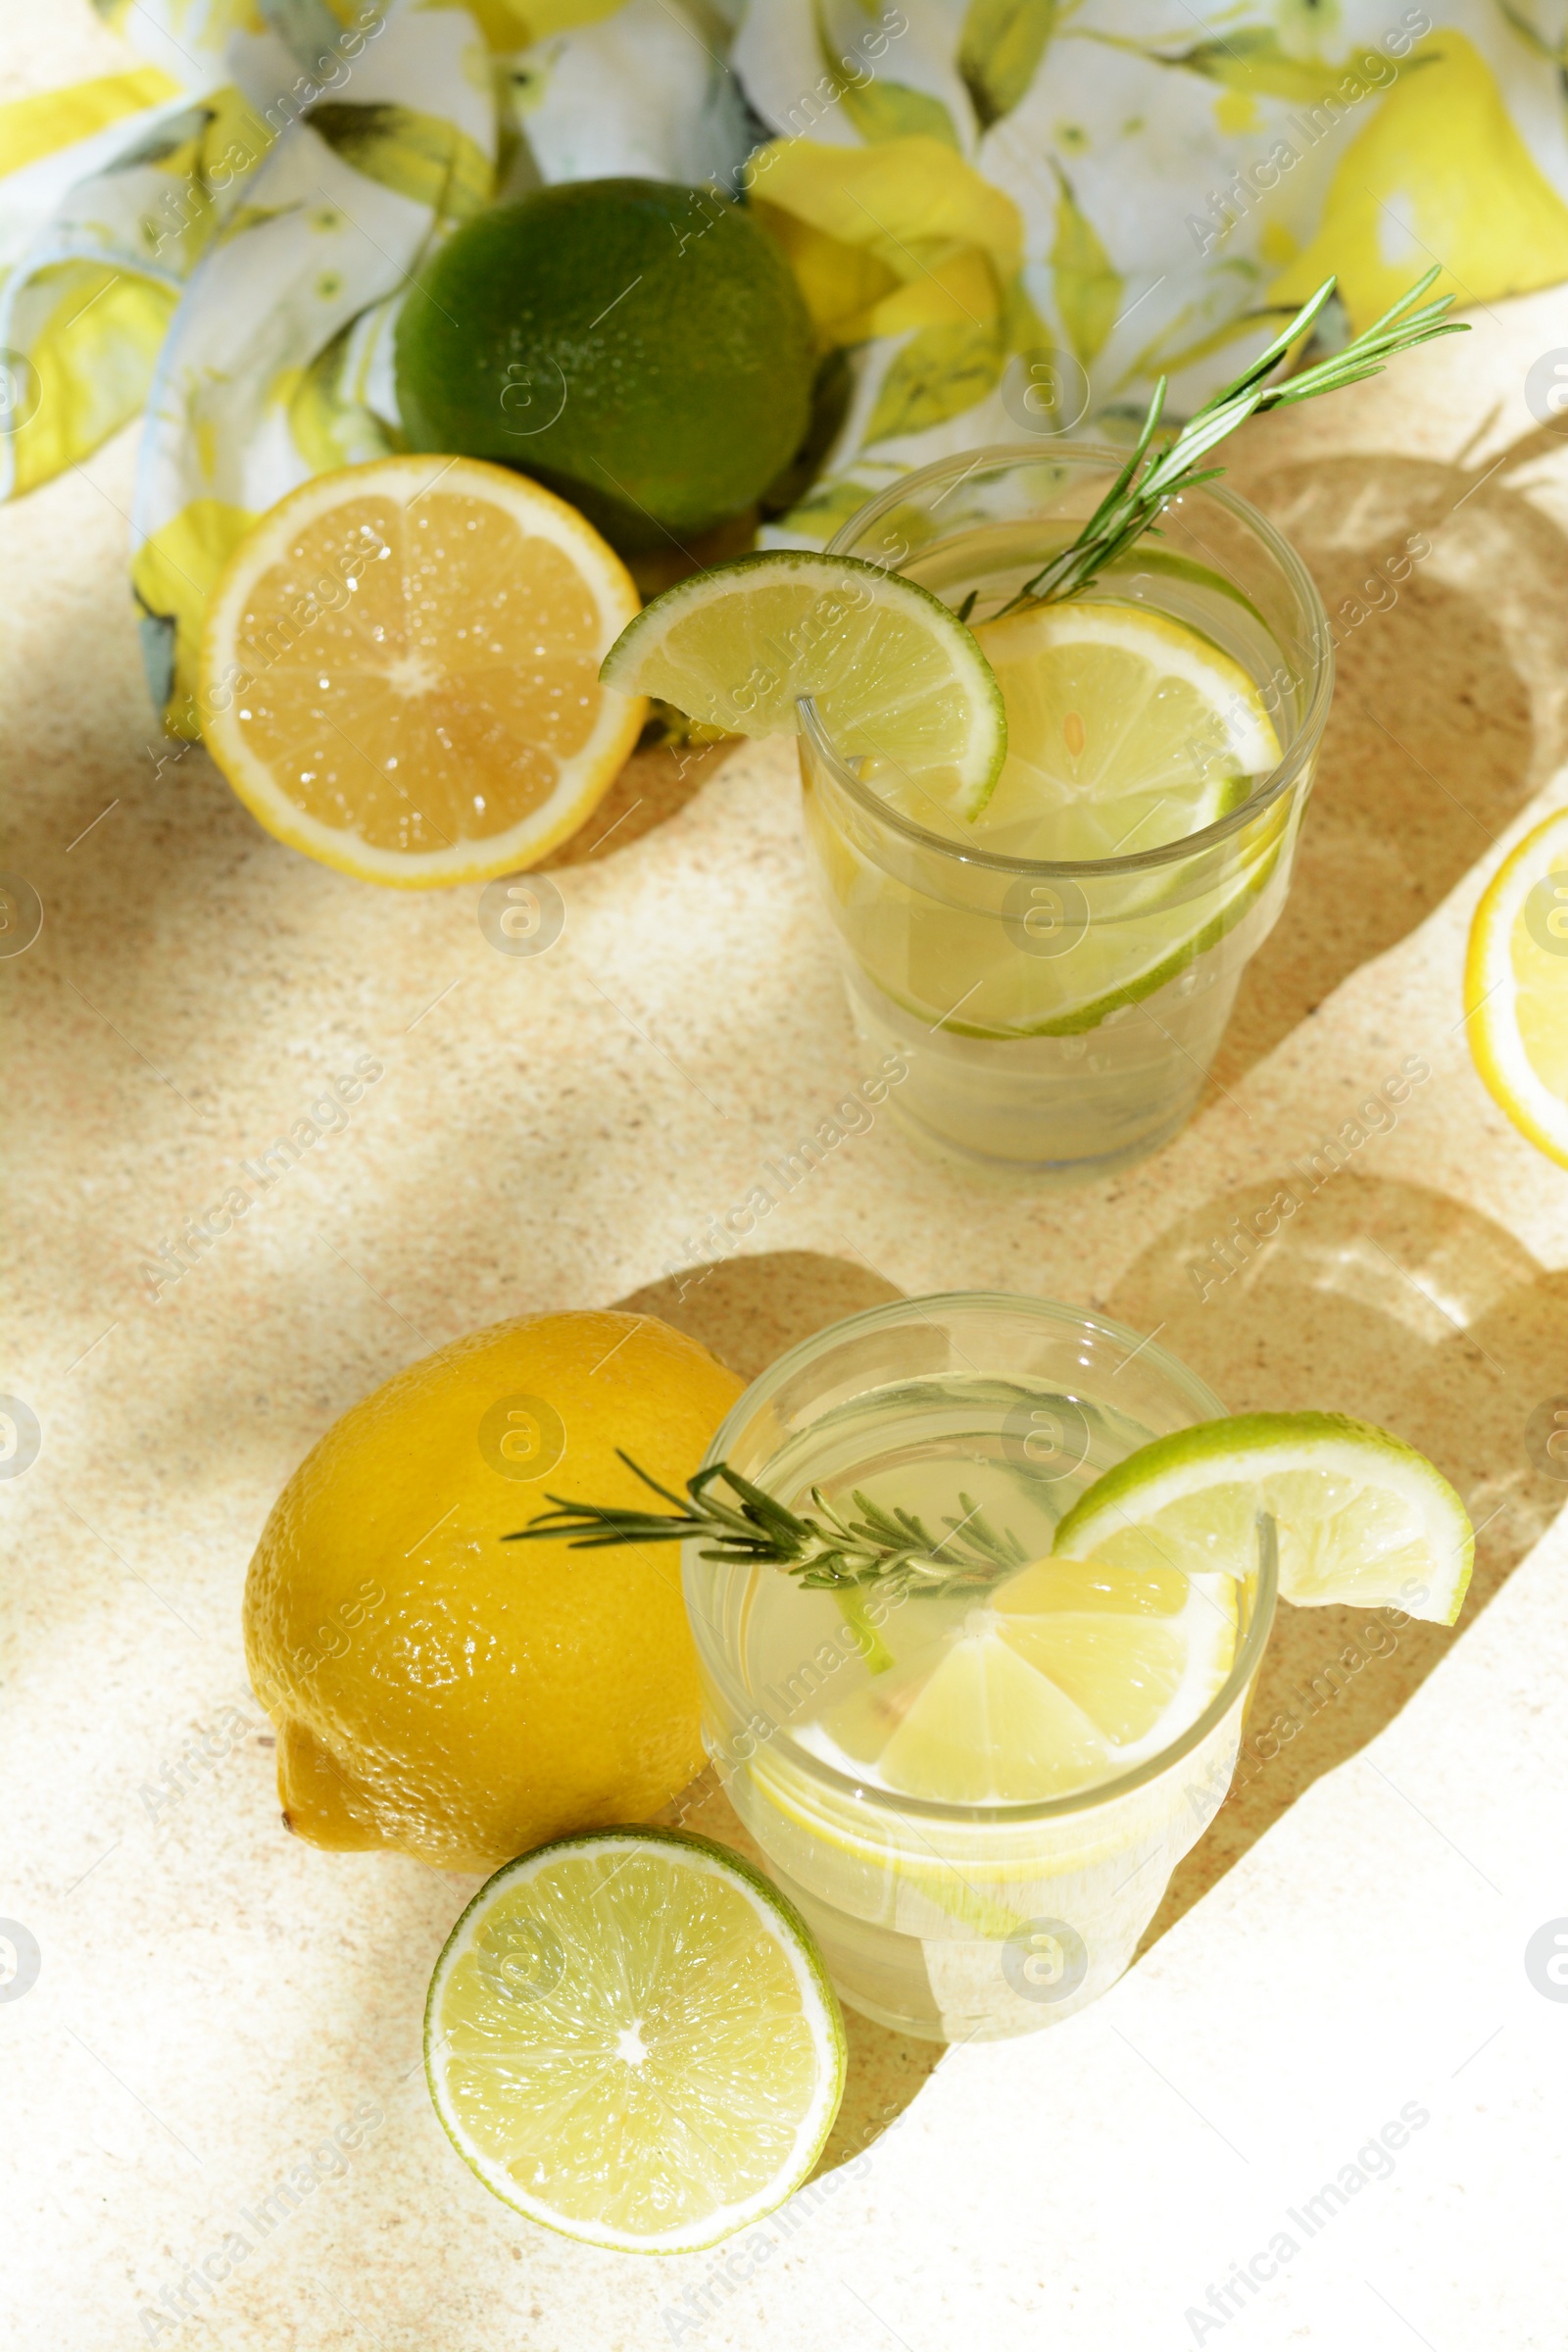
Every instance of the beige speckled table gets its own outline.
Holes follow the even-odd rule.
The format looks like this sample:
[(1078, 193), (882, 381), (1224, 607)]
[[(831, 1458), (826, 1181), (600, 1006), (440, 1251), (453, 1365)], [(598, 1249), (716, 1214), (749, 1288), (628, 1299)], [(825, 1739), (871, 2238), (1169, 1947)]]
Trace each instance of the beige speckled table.
[[(1526, 1973), (1526, 1943), (1568, 1910), (1568, 1549), (1524, 1425), (1568, 1383), (1568, 1182), (1505, 1126), (1469, 1066), (1456, 985), (1467, 919), (1502, 846), (1568, 792), (1568, 447), (1532, 422), (1520, 391), (1529, 361), (1568, 339), (1568, 294), (1507, 304), (1386, 383), (1265, 426), (1237, 453), (1237, 478), (1297, 539), (1336, 611), (1413, 533), (1431, 544), (1394, 603), (1347, 628), (1340, 691), (1290, 913), (1258, 962), (1201, 1114), (1157, 1159), (1106, 1183), (1055, 1194), (978, 1189), (919, 1155), (885, 1119), (850, 1139), (719, 1264), (709, 1226), (832, 1108), (853, 1064), (828, 941), (804, 874), (789, 757), (773, 749), (636, 762), (598, 820), (554, 862), (567, 920), (548, 956), (506, 959), (480, 934), (474, 894), (378, 894), (302, 860), (262, 835), (196, 750), (160, 769), (122, 576), (133, 435), (1, 517), (5, 867), (41, 894), (43, 935), (0, 969), (6, 1071), (3, 1389), (38, 1414), (40, 1458), (0, 1490), (6, 1544), (0, 1916), (20, 1927), (23, 1973), (0, 1986), (2, 2255), (10, 2340), (62, 2352), (133, 2346), (564, 2352), (660, 2346), (1103, 2346), (1559, 2347), (1568, 2010)], [(942, 2054), (857, 2024), (846, 2111), (818, 2182), (727, 2253), (658, 2263), (587, 2252), (510, 2216), (455, 2161), (429, 2112), (417, 2061), (428, 1968), (469, 1886), (396, 1858), (322, 1857), (281, 1831), (267, 1726), (244, 1685), (237, 1608), (248, 1551), (275, 1489), (330, 1418), (401, 1364), (466, 1329), (528, 1308), (635, 1299), (692, 1328), (745, 1374), (809, 1329), (871, 1298), (957, 1282), (1084, 1299), (1160, 1336), (1237, 1406), (1331, 1403), (1398, 1428), (1456, 1480), (1484, 1530), (1462, 1626), (1373, 1643), (1348, 1612), (1285, 1612), (1254, 1723), (1289, 1721), (1181, 1873), (1136, 1968), (1097, 2008), (1026, 2042)], [(157, 1250), (364, 1054), (385, 1071), (348, 1116), (176, 1283), (148, 1276)], [(1409, 1096), (1228, 1280), (1219, 1246), (1401, 1069)], [(115, 45), (75, 4), (42, 22), (11, 0), (8, 94), (112, 62)]]

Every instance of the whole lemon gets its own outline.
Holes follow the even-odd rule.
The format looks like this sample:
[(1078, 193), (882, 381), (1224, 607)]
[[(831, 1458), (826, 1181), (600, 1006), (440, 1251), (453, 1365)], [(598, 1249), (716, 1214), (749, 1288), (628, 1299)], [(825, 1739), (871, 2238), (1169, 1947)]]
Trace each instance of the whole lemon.
[(691, 1339), (650, 1317), (600, 1310), (524, 1317), (473, 1334), (411, 1366), (338, 1419), (295, 1472), (274, 1504), (249, 1568), (243, 1616), (252, 1683), (278, 1729), (278, 1786), (286, 1825), (314, 1843), (333, 1849), (396, 1848), (446, 1869), (481, 1872), (563, 1833), (651, 1817), (702, 1768), (698, 1680), (673, 1544), (573, 1551), (564, 1540), (512, 1545), (500, 1540), (550, 1507), (546, 1494), (662, 1509), (616, 1454), (619, 1446), (663, 1486), (679, 1492), (743, 1385)]
[(814, 365), (812, 324), (787, 262), (747, 212), (710, 191), (629, 177), (555, 184), (475, 217), (436, 250), (404, 303), (395, 334), (396, 386), (402, 423), (411, 447), (493, 460), (530, 473), (576, 505), (623, 553), (669, 546), (669, 534), (701, 531), (752, 505), (796, 455), (808, 428)]

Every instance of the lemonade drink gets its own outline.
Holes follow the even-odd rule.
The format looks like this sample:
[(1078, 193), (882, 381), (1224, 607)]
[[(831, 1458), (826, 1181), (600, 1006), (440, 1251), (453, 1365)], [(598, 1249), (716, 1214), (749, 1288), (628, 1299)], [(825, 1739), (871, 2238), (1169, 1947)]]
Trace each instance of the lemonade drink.
[(1268, 1522), (1250, 1577), (1140, 1573), (1049, 1559), (1054, 1525), (1095, 1477), (1154, 1437), (1221, 1413), (1217, 1398), (1157, 1347), (1085, 1312), (999, 1295), (959, 1294), (886, 1305), (839, 1324), (783, 1357), (737, 1404), (710, 1449), (793, 1509), (809, 1512), (811, 1488), (848, 1509), (854, 1490), (940, 1524), (975, 1505), (1012, 1539), (1017, 1567), (957, 1590), (872, 1588), (851, 1597), (804, 1588), (780, 1568), (724, 1566), (685, 1546), (684, 1585), (703, 1673), (706, 1742), (737, 1811), (815, 1934), (842, 1997), (880, 2022), (931, 2039), (994, 2038), (1044, 2027), (1095, 1998), (1126, 1968), (1173, 1869), (1223, 1801), (1274, 1601), (1274, 1569)]
[(1114, 465), (1107, 453), (1067, 448), (1045, 460), (1037, 449), (971, 453), (910, 477), (854, 514), (830, 550), (905, 572), (967, 619), (997, 673), (1006, 705), (1010, 756), (996, 790), (978, 811), (944, 803), (893, 760), (839, 758), (809, 704), (802, 708), (801, 754), (808, 842), (841, 943), (851, 1010), (866, 1056), (900, 1053), (911, 1066), (898, 1108), (943, 1150), (1009, 1171), (1090, 1167), (1152, 1150), (1191, 1114), (1228, 1019), (1244, 968), (1280, 916), (1332, 685), (1332, 646), (1321, 603), (1299, 561), (1260, 515), (1213, 484), (1185, 496), (1080, 598), (997, 619), (1015, 593), (1069, 539), (1102, 493)]

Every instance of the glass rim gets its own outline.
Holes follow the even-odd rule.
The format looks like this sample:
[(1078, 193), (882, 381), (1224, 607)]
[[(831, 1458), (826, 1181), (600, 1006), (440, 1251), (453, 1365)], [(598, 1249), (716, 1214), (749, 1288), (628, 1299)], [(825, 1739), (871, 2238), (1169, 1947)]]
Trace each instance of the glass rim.
[[(1120, 858), (1045, 861), (973, 848), (918, 825), (872, 793), (839, 757), (823, 729), (810, 697), (797, 702), (800, 731), (836, 781), (866, 812), (917, 847), (977, 867), (1014, 874), (1078, 878), (1117, 876), (1160, 869), (1225, 842), (1274, 806), (1294, 786), (1322, 735), (1335, 684), (1334, 643), (1327, 612), (1310, 573), (1283, 534), (1244, 498), (1211, 480), (1197, 492), (1227, 509), (1269, 552), (1285, 575), (1306, 619), (1313, 663), (1313, 688), (1297, 737), (1262, 788), (1235, 809), (1178, 840)], [(1050, 457), (1036, 444), (999, 444), (945, 459), (904, 476), (856, 511), (827, 544), (825, 554), (855, 557), (852, 539), (913, 493), (958, 468), (961, 478), (1007, 465), (1060, 461), (1120, 470), (1128, 454), (1099, 443), (1061, 443)]]
[[(1277, 1546), (1273, 1519), (1259, 1512), (1257, 1592), (1252, 1614), (1222, 1686), (1200, 1715), (1165, 1746), (1122, 1774), (1066, 1795), (1028, 1803), (968, 1804), (899, 1794), (860, 1783), (801, 1744), (781, 1723), (758, 1746), (782, 1747), (808, 1779), (867, 1809), (940, 1822), (1006, 1828), (1072, 1818), (1127, 1796), (1162, 1775), (1204, 1741), (1252, 1680), (1272, 1630), (1277, 1600)], [(724, 1458), (729, 1438), (778, 1387), (826, 1344), (894, 1322), (913, 1310), (996, 1308), (1024, 1312), (1058, 1327), (1080, 1327), (1127, 1346), (1152, 1366), (1214, 1409), (1209, 1418), (1225, 1418), (1225, 1406), (1205, 1382), (1156, 1342), (1092, 1310), (1020, 1294), (985, 1291), (955, 1291), (900, 1298), (840, 1319), (788, 1349), (751, 1383), (723, 1419), (704, 1457), (703, 1468)], [(687, 1608), (694, 1641), (737, 1720), (756, 1712), (749, 1695), (731, 1673), (727, 1656), (716, 1656), (694, 1610)], [(689, 1573), (682, 1542), (682, 1597)]]

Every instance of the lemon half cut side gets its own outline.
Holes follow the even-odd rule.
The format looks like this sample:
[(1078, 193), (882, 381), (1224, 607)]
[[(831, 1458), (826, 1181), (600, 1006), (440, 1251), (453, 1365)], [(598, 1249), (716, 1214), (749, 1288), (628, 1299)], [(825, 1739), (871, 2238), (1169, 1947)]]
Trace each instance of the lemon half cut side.
[(1568, 1166), (1568, 810), (1558, 810), (1529, 834), (1504, 860), (1481, 899), (1470, 931), (1464, 984), (1467, 1033), (1478, 1071), (1492, 1095), (1519, 1131), (1559, 1165)]
[(412, 889), (504, 876), (531, 864), (584, 822), (635, 746), (647, 706), (605, 691), (597, 674), (606, 651), (639, 609), (637, 590), (619, 558), (567, 502), (503, 466), (465, 459), (397, 456), (317, 476), (269, 511), (234, 552), (211, 598), (203, 640), (200, 710), (207, 748), (239, 797), (268, 830), (297, 850), (361, 878)]

